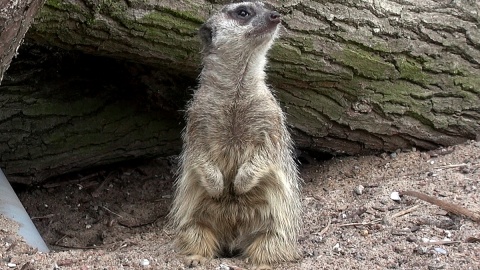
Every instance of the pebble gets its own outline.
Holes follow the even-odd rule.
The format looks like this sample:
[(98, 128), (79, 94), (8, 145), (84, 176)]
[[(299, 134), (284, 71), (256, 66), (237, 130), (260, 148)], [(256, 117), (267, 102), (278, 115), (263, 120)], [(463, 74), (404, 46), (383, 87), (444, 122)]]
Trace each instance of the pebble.
[(390, 196), (391, 199), (395, 201), (399, 201), (401, 200), (400, 196), (398, 192), (392, 192)]
[(444, 249), (439, 247), (435, 247), (434, 249), (437, 253), (445, 255), (447, 255), (447, 251)]
[(364, 229), (360, 231), (360, 234), (363, 236), (367, 236), (369, 233), (370, 232), (366, 229)]
[(339, 243), (338, 243), (333, 246), (333, 250), (334, 252), (338, 252), (342, 251), (342, 250)]
[(219, 264), (221, 265), (216, 269), (219, 270), (230, 270), (230, 267), (227, 265), (222, 263), (223, 264)]
[(354, 190), (357, 195), (359, 195), (363, 194), (364, 188), (364, 186), (360, 185), (358, 185)]
[(143, 259), (140, 261), (140, 265), (143, 266), (149, 266), (150, 264), (149, 260), (147, 259)]
[(15, 268), (17, 265), (14, 263), (7, 263), (7, 266), (10, 268)]

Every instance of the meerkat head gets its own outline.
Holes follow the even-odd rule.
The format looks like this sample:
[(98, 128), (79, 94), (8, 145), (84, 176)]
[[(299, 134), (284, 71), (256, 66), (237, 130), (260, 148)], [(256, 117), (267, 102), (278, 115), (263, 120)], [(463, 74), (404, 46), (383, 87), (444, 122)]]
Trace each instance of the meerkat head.
[(277, 12), (269, 9), (261, 2), (254, 1), (250, 2), (243, 2), (226, 5), (222, 10), (215, 14), (200, 28), (199, 33), (204, 46), (204, 50), (207, 54), (217, 51), (226, 51), (242, 53), (249, 51), (262, 50), (267, 51), (270, 47), (278, 34), (278, 26), (281, 21), (280, 14)]

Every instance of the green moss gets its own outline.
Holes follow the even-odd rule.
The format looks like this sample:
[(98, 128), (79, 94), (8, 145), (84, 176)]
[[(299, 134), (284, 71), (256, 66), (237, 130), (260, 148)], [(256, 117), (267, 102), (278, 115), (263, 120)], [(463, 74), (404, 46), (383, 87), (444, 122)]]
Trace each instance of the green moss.
[(421, 65), (412, 61), (407, 60), (405, 57), (398, 57), (394, 60), (396, 60), (396, 64), (400, 72), (400, 78), (402, 78), (424, 85), (429, 84), (431, 81), (431, 77), (424, 72), (423, 71)]
[(174, 16), (174, 17), (181, 18), (184, 20), (189, 21), (195, 24), (196, 25), (203, 23), (203, 19), (198, 16), (198, 14), (191, 13), (186, 11), (182, 11), (173, 9), (166, 9), (166, 8), (162, 10), (170, 14)]
[(306, 55), (308, 56), (303, 55), (299, 48), (290, 45), (286, 43), (275, 43), (272, 48), (270, 53), (270, 57), (280, 62), (285, 62), (292, 63), (298, 65), (306, 66), (314, 68), (318, 68), (322, 62), (314, 60), (312, 55)]
[(166, 29), (175, 29), (184, 34), (190, 34), (190, 35), (194, 34), (199, 27), (200, 23), (199, 19), (194, 19), (191, 17), (187, 17), (186, 13), (174, 13), (174, 14), (156, 11), (153, 11), (143, 17), (139, 21), (140, 23), (154, 26), (159, 27)]
[(61, 0), (48, 0), (45, 2), (45, 6), (49, 6), (60, 10), (64, 10), (66, 5), (69, 5), (68, 2)]
[(385, 61), (380, 57), (371, 53), (365, 51), (359, 48), (351, 47), (352, 48), (347, 48), (343, 51), (339, 51), (331, 55), (336, 61), (341, 63), (354, 69), (356, 74), (369, 78), (379, 80), (393, 79), (397, 79), (399, 75), (394, 65)]
[(480, 94), (480, 76), (471, 76), (465, 77), (461, 76), (463, 77), (454, 77), (454, 84), (460, 86), (463, 90), (475, 93), (476, 94)]

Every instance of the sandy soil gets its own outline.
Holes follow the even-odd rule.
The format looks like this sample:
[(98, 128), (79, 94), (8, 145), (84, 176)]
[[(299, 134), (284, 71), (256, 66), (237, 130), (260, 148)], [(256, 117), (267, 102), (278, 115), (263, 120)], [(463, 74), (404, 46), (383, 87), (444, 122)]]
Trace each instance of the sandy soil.
[[(473, 141), (452, 148), (422, 153), (413, 150), (376, 156), (334, 158), (327, 161), (318, 161), (304, 154), (301, 172), (305, 182), (303, 192), (304, 218), (305, 224), (299, 243), (304, 256), (300, 261), (276, 265), (276, 269), (480, 269), (480, 225), (465, 217), (450, 214), (433, 204), (408, 196), (403, 196), (400, 201), (391, 200), (391, 193), (395, 191), (415, 190), (480, 213), (480, 142)], [(46, 254), (36, 253), (13, 234), (16, 225), (0, 217), (0, 269), (184, 269), (182, 258), (175, 253), (172, 246), (172, 231), (165, 226), (168, 209), (172, 196), (172, 172), (174, 165), (168, 160), (157, 160), (144, 164), (119, 167), (61, 178), (34, 189), (27, 190), (18, 194), (53, 253)], [(217, 258), (198, 269), (244, 269), (250, 266), (240, 258)], [(406, 214), (399, 216), (395, 215), (406, 210)]]

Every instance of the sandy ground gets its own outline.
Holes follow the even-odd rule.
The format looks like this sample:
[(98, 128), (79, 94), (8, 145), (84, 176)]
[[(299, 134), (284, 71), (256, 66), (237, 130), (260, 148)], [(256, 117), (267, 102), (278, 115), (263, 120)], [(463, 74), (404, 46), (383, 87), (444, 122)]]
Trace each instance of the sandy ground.
[[(303, 255), (302, 260), (276, 265), (276, 269), (480, 269), (480, 225), (467, 217), (450, 214), (433, 204), (408, 196), (403, 196), (400, 201), (391, 200), (391, 193), (396, 191), (415, 190), (480, 213), (480, 142), (471, 141), (451, 148), (430, 152), (406, 151), (375, 156), (334, 158), (327, 161), (318, 161), (306, 155), (302, 157), (301, 173), (305, 182), (303, 191), (304, 227), (299, 242)], [(52, 252), (45, 254), (35, 252), (14, 235), (15, 225), (0, 216), (0, 269), (184, 269), (181, 257), (176, 254), (172, 246), (172, 230), (166, 227), (166, 215), (172, 198), (173, 164), (168, 160), (156, 160), (145, 164), (123, 166), (61, 178), (38, 187), (20, 192), (21, 199)], [(219, 258), (210, 261), (200, 269), (246, 269), (250, 265), (240, 258)]]

